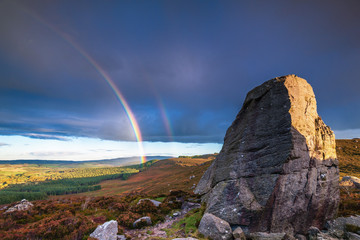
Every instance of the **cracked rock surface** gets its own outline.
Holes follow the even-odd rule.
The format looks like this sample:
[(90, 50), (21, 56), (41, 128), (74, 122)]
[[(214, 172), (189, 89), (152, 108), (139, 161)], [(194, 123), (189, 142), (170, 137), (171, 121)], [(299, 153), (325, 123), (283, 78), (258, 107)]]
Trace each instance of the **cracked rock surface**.
[(235, 120), (226, 132), (222, 149), (216, 159), (203, 176), (194, 192), (203, 195), (203, 200), (207, 202), (206, 212), (214, 215), (226, 221), (232, 226), (239, 226), (247, 232), (271, 232), (276, 233), (283, 232), (291, 234), (306, 233), (311, 225), (321, 229), (326, 221), (331, 219), (335, 216), (339, 202), (339, 172), (335, 146), (335, 136), (331, 130), (318, 115), (315, 96), (312, 88), (305, 80), (294, 75), (288, 75), (270, 80), (257, 87), (248, 93), (243, 105)]

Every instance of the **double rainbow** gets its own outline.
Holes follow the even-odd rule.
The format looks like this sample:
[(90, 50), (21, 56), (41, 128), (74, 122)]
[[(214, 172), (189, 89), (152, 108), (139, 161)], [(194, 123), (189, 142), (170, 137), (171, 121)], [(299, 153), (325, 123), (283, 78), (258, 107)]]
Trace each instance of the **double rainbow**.
[(59, 36), (68, 43), (78, 52), (84, 57), (89, 64), (91, 64), (102, 77), (110, 87), (123, 107), (129, 119), (135, 135), (138, 145), (141, 163), (146, 163), (146, 157), (144, 153), (143, 143), (142, 135), (137, 121), (134, 114), (125, 98), (119, 89), (111, 78), (97, 62), (82, 48), (73, 40), (68, 35), (47, 22), (39, 16), (33, 12), (25, 8), (25, 10), (28, 14), (37, 20)]

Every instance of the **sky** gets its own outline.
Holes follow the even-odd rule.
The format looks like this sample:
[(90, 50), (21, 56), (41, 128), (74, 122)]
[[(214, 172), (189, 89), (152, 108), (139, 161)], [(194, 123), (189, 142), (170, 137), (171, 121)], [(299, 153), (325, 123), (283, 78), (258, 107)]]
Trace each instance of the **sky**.
[[(179, 0), (165, 1), (133, 0), (129, 1), (13, 0), (0, 0), (0, 159), (51, 159), (84, 160), (156, 154), (170, 156), (197, 154), (218, 152), (221, 148), (226, 130), (231, 124), (241, 107), (247, 92), (269, 79), (288, 74), (295, 74), (305, 79), (312, 85), (317, 99), (319, 115), (334, 131), (338, 139), (360, 137), (360, 2), (355, 0), (339, 1), (328, 0), (318, 1), (221, 1)], [(100, 150), (94, 155), (94, 149)]]

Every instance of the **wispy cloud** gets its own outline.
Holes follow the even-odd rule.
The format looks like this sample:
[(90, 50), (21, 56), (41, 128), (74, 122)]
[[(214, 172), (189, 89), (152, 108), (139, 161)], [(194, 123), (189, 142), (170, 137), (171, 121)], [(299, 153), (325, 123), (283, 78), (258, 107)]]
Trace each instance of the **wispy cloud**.
[(345, 139), (360, 138), (360, 129), (347, 129), (345, 130), (334, 130), (335, 135), (336, 139)]
[(9, 146), (9, 144), (4, 143), (0, 143), (0, 147), (7, 146)]

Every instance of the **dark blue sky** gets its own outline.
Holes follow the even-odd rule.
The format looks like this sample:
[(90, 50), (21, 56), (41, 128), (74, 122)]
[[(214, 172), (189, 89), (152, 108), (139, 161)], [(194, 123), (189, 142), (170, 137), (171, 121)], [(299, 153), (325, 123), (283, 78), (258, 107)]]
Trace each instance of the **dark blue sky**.
[[(264, 81), (286, 74), (295, 74), (306, 79), (313, 87), (318, 101), (318, 111), (326, 123), (342, 137), (360, 137), (360, 36), (360, 1), (354, 1), (188, 1), (39, 1), (23, 1), (5, 0), (0, 2), (0, 134), (61, 139), (65, 136), (73, 136), (117, 140), (135, 140), (127, 116), (111, 89), (92, 65), (62, 36), (66, 36), (87, 52), (111, 77), (127, 100), (137, 119), (144, 139), (150, 141), (211, 142), (221, 143), (226, 130), (240, 109), (247, 92)], [(169, 137), (160, 105), (165, 106), (173, 137)]]

